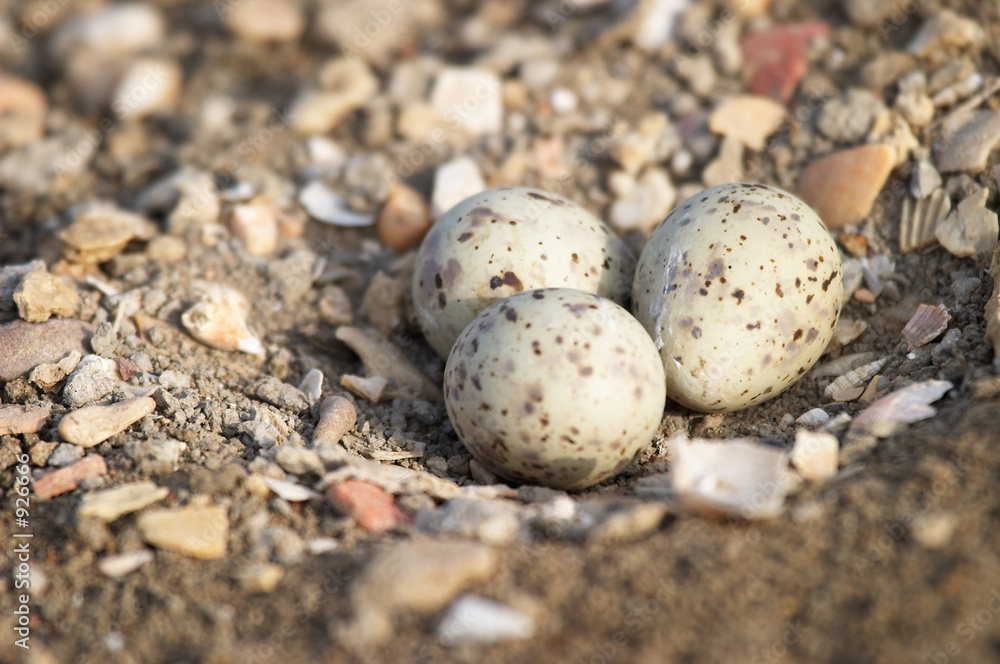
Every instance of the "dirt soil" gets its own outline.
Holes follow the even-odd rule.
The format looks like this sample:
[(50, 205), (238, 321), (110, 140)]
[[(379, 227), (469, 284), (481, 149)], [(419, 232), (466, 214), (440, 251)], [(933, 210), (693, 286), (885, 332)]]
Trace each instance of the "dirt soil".
[[(0, 469), (0, 661), (51, 662), (570, 662), (574, 664), (618, 662), (1000, 662), (1000, 384), (982, 313), (992, 290), (988, 256), (958, 258), (936, 243), (903, 255), (898, 248), (900, 217), (910, 178), (908, 163), (893, 172), (870, 216), (845, 232), (865, 237), (869, 255), (886, 253), (896, 262), (890, 285), (873, 303), (850, 298), (841, 316), (869, 324), (863, 335), (832, 355), (867, 352), (891, 358), (880, 373), (893, 388), (934, 377), (954, 383), (931, 417), (842, 453), (839, 474), (822, 483), (799, 482), (778, 518), (756, 522), (691, 514), (671, 502), (657, 526), (616, 539), (544, 529), (526, 511), (557, 494), (518, 488), (514, 500), (526, 530), (496, 547), (496, 571), (464, 590), (522, 610), (534, 620), (534, 636), (491, 644), (452, 643), (436, 632), (446, 608), (395, 612), (389, 638), (344, 638), (358, 608), (354, 588), (376, 556), (414, 538), (463, 539), (406, 522), (388, 533), (366, 532), (324, 498), (292, 503), (261, 490), (252, 477), (284, 477), (320, 488), (319, 474), (289, 475), (251, 419), (265, 409), (283, 444), (309, 446), (317, 412), (270, 406), (254, 395), (265, 376), (296, 387), (310, 368), (324, 372), (323, 396), (342, 394), (340, 375), (365, 373), (357, 356), (334, 336), (330, 299), (346, 293), (356, 325), (372, 324), (382, 306), (401, 312), (390, 338), (411, 362), (440, 386), (444, 365), (408, 320), (408, 285), (402, 302), (362, 301), (379, 271), (406, 286), (413, 250), (401, 256), (379, 243), (372, 228), (340, 228), (311, 219), (267, 255), (251, 256), (224, 226), (170, 225), (170, 206), (147, 208), (158, 233), (183, 239), (185, 250), (177, 261), (153, 260), (141, 238), (101, 265), (83, 270), (66, 261), (55, 233), (73, 221), (72, 205), (98, 198), (137, 211), (151, 186), (183, 168), (213, 174), (221, 191), (247, 181), (300, 224), (307, 218), (294, 193), (316, 172), (359, 213), (376, 211), (393, 173), (430, 200), (436, 167), (455, 156), (471, 155), (490, 184), (508, 183), (511, 154), (529, 163), (516, 182), (556, 190), (604, 217), (614, 199), (606, 178), (619, 168), (607, 149), (608, 120), (632, 128), (649, 111), (663, 110), (681, 132), (692, 166), (669, 168), (673, 185), (691, 194), (718, 150), (719, 139), (705, 129), (705, 114), (718, 99), (746, 90), (740, 67), (725, 69), (711, 45), (698, 52), (692, 40), (731, 20), (736, 36), (777, 24), (822, 21), (832, 29), (809, 48), (806, 71), (767, 150), (745, 154), (744, 177), (792, 189), (804, 165), (835, 148), (815, 127), (823, 102), (850, 88), (868, 88), (891, 108), (896, 77), (877, 72), (873, 62), (932, 75), (953, 60), (966, 62), (989, 82), (1000, 74), (997, 57), (1000, 12), (993, 3), (946, 3), (983, 27), (985, 38), (955, 55), (920, 59), (903, 53), (920, 26), (947, 4), (871, 2), (890, 11), (872, 24), (851, 17), (852, 2), (764, 2), (761, 16), (733, 18), (722, 2), (696, 2), (684, 17), (683, 35), (649, 52), (629, 39), (633, 2), (414, 2), (427, 20), (389, 12), (405, 25), (392, 45), (362, 52), (384, 91), (399, 63), (426, 54), (458, 66), (471, 65), (507, 33), (532, 36), (557, 47), (556, 72), (542, 84), (512, 86), (532, 73), (526, 63), (503, 70), (508, 121), (500, 135), (426, 143), (404, 135), (395, 124), (407, 103), (376, 96), (325, 134), (346, 154), (347, 166), (323, 174), (303, 137), (278, 118), (342, 51), (317, 19), (326, 5), (307, 0), (305, 36), (278, 45), (249, 43), (226, 30), (216, 4), (167, 0), (150, 3), (166, 20), (163, 42), (147, 49), (180, 62), (185, 83), (176, 107), (141, 118), (117, 118), (106, 94), (90, 101), (71, 82), (79, 73), (53, 53), (59, 30), (81, 12), (100, 10), (104, 2), (16, 2), (1, 8), (2, 29), (18, 35), (38, 11), (50, 17), (15, 49), (0, 44), (0, 70), (38, 84), (48, 100), (44, 137), (71, 145), (86, 131), (101, 137), (80, 168), (52, 177), (30, 146), (0, 146), (0, 161), (17, 153), (25, 177), (0, 180), (0, 268), (43, 258), (51, 272), (71, 276), (82, 299), (73, 316), (96, 327), (114, 320), (121, 300), (95, 289), (88, 275), (120, 292), (138, 291), (145, 320), (129, 317), (97, 354), (133, 360), (142, 370), (131, 385), (151, 385), (168, 370), (187, 377), (143, 421), (89, 450), (105, 457), (108, 473), (62, 495), (32, 502), (31, 650), (16, 647), (15, 462)], [(815, 407), (854, 415), (862, 402), (831, 403), (822, 390), (831, 381), (808, 374), (787, 392), (745, 412), (705, 415), (669, 405), (656, 439), (621, 476), (570, 496), (579, 505), (633, 505), (650, 499), (636, 483), (669, 470), (668, 439), (678, 431), (715, 440), (748, 435), (790, 448), (798, 416)], [(153, 546), (154, 560), (121, 577), (108, 577), (96, 564), (107, 556), (145, 547), (136, 512), (106, 523), (76, 515), (84, 493), (148, 479), (170, 491), (159, 507), (220, 504), (230, 519), (225, 556), (205, 561)], [(359, 415), (348, 454), (423, 451), (392, 463), (472, 486), (470, 460), (440, 403), (397, 399), (376, 404), (350, 394)], [(188, 335), (180, 319), (205, 281), (237, 287), (251, 304), (250, 325), (266, 349), (262, 356), (210, 349)], [(3, 383), (2, 404), (52, 403), (53, 417), (38, 433), (1, 436), (3, 460), (61, 440), (57, 427), (65, 401), (23, 377)], [(958, 337), (909, 351), (899, 332), (919, 303), (946, 305)], [(997, 209), (996, 172), (987, 170), (944, 177), (954, 204), (978, 185), (989, 189), (989, 209)], [(706, 91), (679, 64), (688, 50), (715, 67)], [(441, 500), (416, 492), (395, 497), (406, 514), (441, 508)], [(265, 591), (245, 578), (263, 563), (281, 567), (280, 582)], [(558, 114), (548, 99), (557, 86), (578, 91), (579, 108)], [(583, 95), (581, 89), (625, 82), (626, 91)], [(206, 99), (230, 111), (208, 127)], [(639, 252), (645, 231), (631, 230), (624, 239)], [(162, 453), (163, 441), (182, 441), (176, 459)], [(933, 129), (914, 132), (929, 155)], [(555, 176), (550, 161), (562, 163), (568, 175)], [(36, 479), (52, 468), (32, 464)]]

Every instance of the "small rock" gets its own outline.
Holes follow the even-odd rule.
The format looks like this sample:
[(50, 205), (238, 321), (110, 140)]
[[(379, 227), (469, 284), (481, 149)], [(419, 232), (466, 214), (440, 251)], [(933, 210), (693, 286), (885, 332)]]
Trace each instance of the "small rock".
[(492, 548), (481, 544), (426, 540), (409, 540), (396, 545), (373, 560), (353, 587), (352, 597), (356, 614), (354, 622), (344, 627), (344, 636), (359, 642), (381, 642), (392, 634), (392, 613), (406, 611), (429, 613), (444, 607), (466, 588), (490, 578), (498, 566), (498, 556)]
[(521, 529), (517, 506), (509, 501), (493, 500), (459, 497), (446, 502), (438, 509), (421, 511), (416, 518), (416, 527), (428, 532), (449, 534), (478, 539), (489, 544), (509, 544), (518, 538)]
[(628, 194), (613, 203), (610, 210), (610, 219), (615, 228), (621, 232), (636, 230), (648, 233), (670, 212), (676, 200), (676, 192), (665, 170), (657, 168), (651, 168), (646, 170)]
[(45, 262), (37, 259), (28, 263), (20, 265), (9, 265), (0, 267), (0, 311), (13, 311), (16, 307), (13, 297), (14, 293), (20, 286), (25, 276), (33, 272), (46, 270)]
[(31, 447), (29, 454), (31, 463), (35, 466), (40, 467), (46, 466), (49, 456), (60, 443), (39, 441)]
[(813, 162), (805, 168), (797, 183), (800, 197), (817, 212), (829, 229), (837, 230), (866, 218), (895, 163), (895, 154), (891, 148), (881, 145), (865, 145), (837, 152)]
[(952, 254), (960, 257), (987, 254), (991, 254), (997, 246), (998, 232), (998, 214), (984, 207), (990, 191), (984, 187), (962, 200), (936, 228), (935, 235), (940, 243)]
[(0, 381), (10, 381), (20, 377), (40, 364), (55, 362), (72, 352), (86, 353), (93, 328), (79, 320), (54, 320), (38, 324), (33, 324), (18, 320), (0, 326)]
[(375, 221), (371, 215), (358, 213), (349, 209), (344, 199), (320, 180), (312, 180), (299, 191), (299, 201), (311, 218), (337, 226), (346, 227), (363, 227), (372, 225)]
[(841, 5), (854, 25), (865, 27), (875, 27), (899, 13), (910, 7), (909, 0), (842, 0)]
[(702, 177), (706, 187), (711, 187), (732, 182), (738, 182), (745, 179), (743, 164), (744, 149), (742, 143), (734, 137), (727, 136), (722, 139), (717, 157), (705, 166)]
[(263, 347), (260, 341), (248, 328), (246, 318), (250, 307), (241, 293), (229, 288), (213, 284), (205, 291), (200, 300), (182, 314), (181, 321), (187, 331), (197, 340), (210, 347), (226, 351), (238, 351), (258, 355), (263, 354)]
[(159, 487), (151, 481), (140, 481), (84, 495), (77, 510), (78, 518), (94, 518), (107, 523), (112, 522), (122, 516), (142, 509), (167, 497), (170, 489)]
[(199, 507), (188, 507), (176, 509), (160, 509), (147, 511), (139, 516), (136, 523), (145, 542), (159, 548), (174, 551), (197, 559), (206, 560), (218, 559), (224, 557), (227, 549), (229, 522), (226, 510), (219, 506)]
[(305, 475), (309, 474), (322, 475), (324, 471), (324, 465), (316, 452), (293, 444), (285, 444), (277, 447), (273, 458), (286, 472), (296, 475)]
[(982, 42), (984, 36), (984, 32), (980, 24), (973, 20), (962, 17), (948, 9), (944, 9), (927, 18), (907, 46), (907, 51), (921, 57), (940, 56), (946, 51), (958, 49), (976, 45)]
[(460, 129), (473, 137), (499, 133), (503, 127), (503, 109), (501, 80), (492, 71), (470, 67), (458, 67), (450, 66), (441, 70), (436, 79), (431, 95), (431, 104), (435, 111), (454, 129)]
[(247, 480), (255, 480), (259, 478), (266, 487), (281, 499), (290, 502), (303, 502), (316, 499), (321, 498), (320, 494), (307, 487), (297, 483), (287, 480), (264, 476), (258, 476), (254, 475)]
[(349, 297), (342, 288), (335, 286), (327, 286), (322, 290), (318, 306), (319, 314), (322, 320), (331, 326), (350, 325), (354, 319), (353, 308)]
[(48, 100), (43, 90), (30, 81), (12, 76), (0, 74), (0, 151), (20, 147), (44, 136), (46, 115), (48, 108)]
[(106, 203), (94, 203), (86, 206), (74, 215), (72, 224), (57, 234), (63, 245), (63, 254), (70, 262), (86, 264), (96, 264), (106, 262), (120, 253), (132, 239), (150, 240), (156, 235), (157, 229), (153, 223), (142, 216)]
[(184, 241), (180, 238), (169, 235), (161, 235), (151, 240), (146, 247), (146, 254), (150, 261), (157, 261), (165, 263), (173, 263), (179, 261), (187, 255), (187, 247)]
[(85, 448), (92, 447), (125, 430), (130, 426), (155, 410), (157, 404), (151, 397), (139, 396), (115, 404), (87, 406), (71, 412), (63, 417), (59, 425), (59, 432), (63, 439)]
[(691, 4), (690, 0), (641, 0), (635, 6), (628, 20), (630, 34), (632, 42), (641, 50), (649, 52), (654, 52), (667, 43), (673, 38), (676, 24), (681, 15)]
[(432, 224), (429, 205), (422, 195), (412, 188), (397, 181), (392, 183), (387, 196), (376, 217), (375, 225), (378, 238), (382, 244), (394, 250), (398, 255), (418, 246)]
[(73, 351), (64, 358), (58, 362), (41, 364), (32, 369), (29, 375), (29, 381), (46, 392), (50, 393), (55, 392), (58, 385), (76, 368), (82, 357), (79, 351)]
[(265, 256), (272, 253), (277, 249), (279, 236), (278, 223), (274, 208), (270, 205), (258, 203), (234, 205), (229, 214), (229, 226), (234, 235), (242, 245), (248, 254), (255, 256)]
[(167, 370), (160, 373), (158, 384), (163, 390), (188, 389), (192, 387), (192, 377), (188, 374), (172, 370)]
[(284, 576), (284, 569), (281, 565), (273, 563), (262, 563), (248, 566), (237, 572), (236, 577), (242, 589), (250, 593), (270, 593), (276, 590)]
[(1000, 110), (991, 110), (981, 112), (965, 125), (951, 134), (941, 138), (936, 161), (938, 170), (942, 172), (967, 171), (974, 173), (981, 171), (985, 168), (989, 155), (1000, 139)]
[(112, 108), (120, 120), (139, 119), (173, 110), (178, 104), (183, 84), (183, 73), (179, 64), (172, 59), (161, 57), (149, 57), (133, 60), (125, 71), (114, 92), (112, 104)]
[(402, 311), (406, 290), (399, 280), (390, 277), (383, 272), (379, 271), (373, 277), (362, 298), (362, 306), (366, 313), (369, 323), (384, 336), (390, 337), (401, 329), (404, 323)]
[(47, 460), (48, 465), (54, 467), (63, 467), (77, 461), (83, 457), (84, 453), (83, 449), (79, 446), (67, 443), (59, 443), (49, 456)]
[(322, 371), (316, 368), (312, 368), (306, 373), (299, 384), (298, 389), (303, 393), (310, 404), (310, 407), (317, 402), (318, 402), (322, 394), (322, 390), (324, 379), (324, 375)]
[(93, 355), (88, 355), (82, 358), (68, 378), (62, 394), (64, 403), (71, 408), (76, 408), (103, 398), (118, 388), (122, 381), (116, 363), (112, 360)]
[(744, 59), (744, 79), (747, 83), (747, 87), (753, 94), (766, 96), (787, 105), (807, 68), (806, 52), (810, 42), (816, 38), (828, 36), (831, 29), (829, 24), (818, 22), (785, 24), (750, 33), (741, 40), (741, 48)]
[(751, 150), (763, 150), (766, 144), (766, 139), (778, 129), (784, 121), (786, 111), (782, 105), (766, 97), (750, 95), (741, 95), (728, 98), (712, 111), (708, 121), (709, 129), (714, 133), (735, 138)]
[(241, 2), (225, 6), (227, 12), (224, 17), (226, 27), (239, 38), (249, 42), (284, 42), (297, 40), (302, 34), (305, 28), (305, 17), (301, 8), (296, 2), (287, 2), (280, 0), (245, 0)]
[(334, 128), (350, 115), (363, 106), (379, 91), (379, 81), (364, 62), (358, 58), (343, 58), (334, 60), (326, 64), (320, 74), (321, 89), (305, 93), (295, 102), (291, 111), (292, 127), (301, 134), (324, 134)]
[(153, 4), (139, 3), (110, 6), (91, 13), (81, 13), (60, 24), (50, 46), (57, 62), (64, 62), (74, 49), (81, 47), (92, 50), (104, 57), (111, 59), (127, 56), (147, 48), (152, 44), (162, 43), (166, 30), (166, 23), (160, 11)]
[(840, 95), (824, 102), (817, 119), (817, 129), (826, 137), (836, 142), (853, 144), (863, 140), (875, 125), (888, 123), (888, 110), (882, 102), (868, 90), (852, 88)]
[(443, 644), (447, 645), (469, 643), (492, 643), (515, 639), (525, 639), (533, 636), (535, 628), (533, 619), (520, 612), (494, 601), (471, 595), (462, 595), (448, 609), (437, 628), (438, 637)]
[(795, 442), (789, 458), (801, 476), (809, 480), (820, 481), (836, 475), (838, 466), (839, 446), (838, 439), (832, 434), (820, 431), (811, 431), (803, 429), (798, 429), (795, 435)]
[(397, 506), (393, 497), (378, 486), (367, 482), (349, 479), (331, 486), (327, 489), (327, 495), (336, 509), (354, 520), (361, 529), (373, 532), (387, 532), (412, 522), (412, 518)]
[(942, 185), (942, 179), (940, 175), (931, 163), (927, 160), (921, 159), (916, 162), (911, 178), (909, 190), (913, 197), (919, 200), (927, 198)]
[(345, 433), (355, 426), (357, 419), (356, 409), (352, 402), (346, 398), (339, 396), (329, 396), (321, 403), (319, 420), (314, 430), (313, 443), (315, 448), (325, 443), (333, 445), (338, 445)]
[(431, 203), (431, 213), (433, 218), (437, 219), (459, 202), (486, 189), (486, 184), (476, 163), (468, 155), (454, 159), (439, 166), (435, 173), (433, 191)]
[(661, 502), (643, 502), (610, 511), (594, 526), (587, 533), (588, 540), (594, 542), (604, 542), (611, 543), (636, 541), (645, 537), (658, 529), (668, 510), (666, 504)]
[(102, 455), (92, 454), (69, 465), (46, 474), (35, 480), (34, 485), (34, 494), (41, 499), (47, 499), (74, 490), (83, 480), (105, 474), (107, 473), (107, 467)]
[(610, 149), (610, 155), (620, 165), (626, 174), (635, 176), (648, 164), (661, 162), (669, 158), (681, 145), (680, 136), (664, 112), (653, 112), (645, 115), (639, 120), (634, 130), (623, 134), (616, 139)]
[(50, 416), (50, 409), (25, 406), (0, 406), (0, 436), (13, 434), (36, 433), (42, 429)]
[(253, 393), (258, 399), (282, 409), (297, 413), (309, 409), (309, 401), (301, 391), (293, 386), (272, 377), (267, 377), (255, 386)]
[(929, 549), (938, 549), (950, 543), (954, 531), (958, 521), (955, 515), (944, 513), (921, 514), (913, 520), (912, 533), (915, 541), (922, 546)]
[(127, 575), (136, 570), (143, 565), (153, 561), (155, 557), (154, 553), (148, 549), (139, 549), (134, 551), (118, 554), (106, 556), (97, 562), (97, 567), (100, 572), (106, 576), (112, 578), (118, 578)]

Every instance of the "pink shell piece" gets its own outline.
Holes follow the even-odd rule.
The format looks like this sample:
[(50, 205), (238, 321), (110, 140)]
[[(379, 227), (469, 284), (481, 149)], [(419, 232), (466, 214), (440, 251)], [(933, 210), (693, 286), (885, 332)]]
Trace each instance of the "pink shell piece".
[(946, 308), (942, 305), (932, 306), (921, 303), (914, 315), (903, 329), (902, 334), (907, 342), (908, 352), (931, 341), (941, 334), (947, 327), (951, 317)]

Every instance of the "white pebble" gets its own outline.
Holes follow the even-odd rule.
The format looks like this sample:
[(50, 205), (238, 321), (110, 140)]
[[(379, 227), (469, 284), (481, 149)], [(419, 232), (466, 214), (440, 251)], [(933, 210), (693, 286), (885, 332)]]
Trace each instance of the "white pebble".
[(437, 633), (442, 642), (447, 645), (461, 643), (490, 643), (508, 640), (530, 638), (534, 633), (534, 622), (531, 617), (497, 602), (472, 595), (462, 595), (451, 605), (438, 627)]

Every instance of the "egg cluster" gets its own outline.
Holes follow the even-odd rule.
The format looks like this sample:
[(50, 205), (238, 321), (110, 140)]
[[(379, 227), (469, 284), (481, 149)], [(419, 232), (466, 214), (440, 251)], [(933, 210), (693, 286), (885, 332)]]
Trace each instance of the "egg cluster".
[[(449, 417), (460, 439), (480, 463), (503, 478), (567, 489), (583, 488), (616, 474), (649, 443), (661, 420), (666, 396), (692, 409), (709, 412), (742, 409), (777, 395), (804, 374), (826, 348), (838, 317), (843, 293), (839, 253), (818, 216), (801, 201), (777, 189), (757, 184), (731, 184), (709, 189), (682, 203), (656, 228), (637, 264), (619, 239), (597, 218), (565, 198), (529, 187), (487, 190), (458, 204), (434, 225), (418, 252), (412, 290), (423, 331), (430, 345), (446, 359), (444, 394)], [(625, 309), (631, 294), (632, 314)]]

